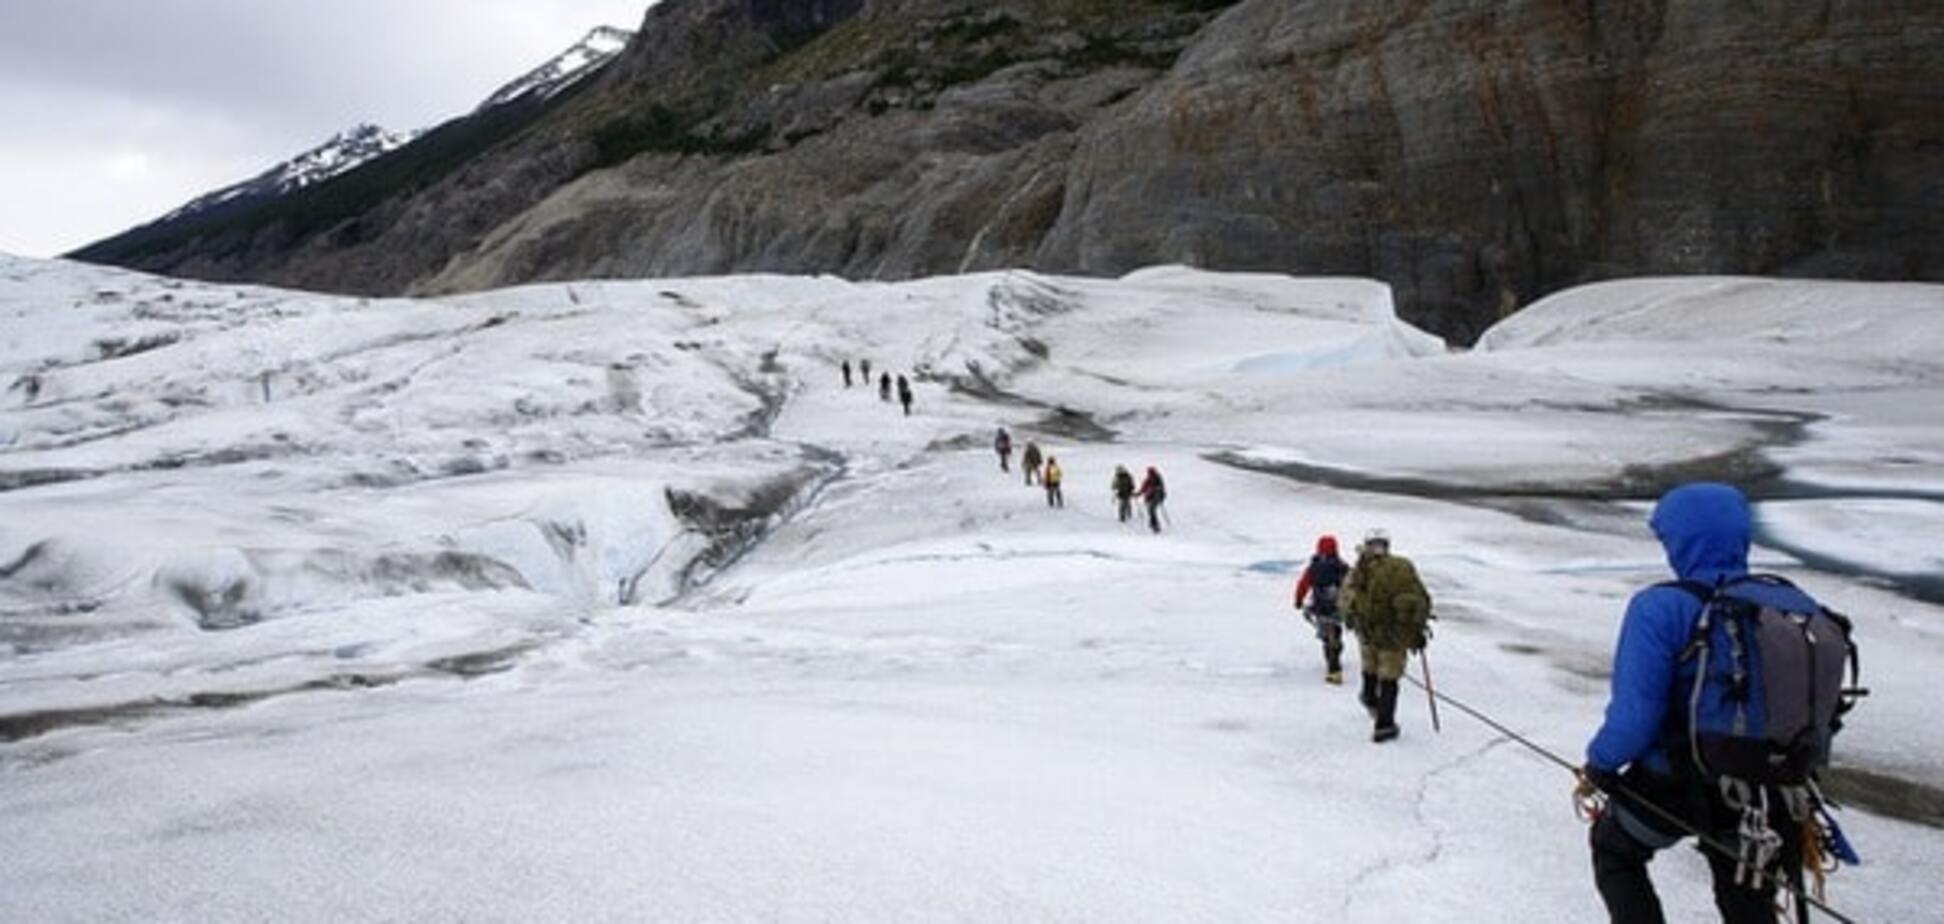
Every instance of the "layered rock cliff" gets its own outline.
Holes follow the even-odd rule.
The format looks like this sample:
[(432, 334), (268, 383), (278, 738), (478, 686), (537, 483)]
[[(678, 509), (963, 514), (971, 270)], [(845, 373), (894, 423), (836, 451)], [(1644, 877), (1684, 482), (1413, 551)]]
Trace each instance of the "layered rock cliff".
[(356, 209), (321, 228), (268, 220), (130, 255), (89, 255), (148, 269), (361, 292), (443, 292), (554, 278), (771, 271), (895, 277), (1010, 266), (1105, 275), (1166, 261), (1212, 268), (1371, 275), (1392, 282), (1408, 319), (1463, 339), (1520, 304), (1574, 282), (1617, 275), (1691, 272), (1943, 279), (1944, 267), (1944, 8), (1929, 0), (1598, 0), (664, 0), (615, 67), (545, 112), (394, 184), (366, 182)]

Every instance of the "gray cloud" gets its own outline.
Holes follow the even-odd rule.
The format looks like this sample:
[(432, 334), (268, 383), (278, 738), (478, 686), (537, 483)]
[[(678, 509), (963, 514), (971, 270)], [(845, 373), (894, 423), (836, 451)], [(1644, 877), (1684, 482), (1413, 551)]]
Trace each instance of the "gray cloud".
[(564, 48), (596, 24), (638, 27), (650, 0), (0, 0), (0, 170), (0, 250), (41, 256), (64, 251), (154, 217), (206, 190), (246, 177), (359, 121), (374, 121), (396, 130), (428, 126), (469, 109), (496, 87)]

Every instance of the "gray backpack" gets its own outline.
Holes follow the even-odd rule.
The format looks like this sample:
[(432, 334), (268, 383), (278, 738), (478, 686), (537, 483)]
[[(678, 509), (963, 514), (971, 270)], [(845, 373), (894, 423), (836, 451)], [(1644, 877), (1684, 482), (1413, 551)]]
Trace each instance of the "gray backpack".
[(1845, 715), (1865, 692), (1856, 687), (1860, 665), (1850, 622), (1777, 576), (1750, 576), (1717, 588), (1692, 582), (1675, 585), (1700, 599), (1704, 605), (1681, 661), (1683, 748), (1704, 776), (1732, 778), (1753, 785), (1804, 785), (1828, 763), (1832, 741)]

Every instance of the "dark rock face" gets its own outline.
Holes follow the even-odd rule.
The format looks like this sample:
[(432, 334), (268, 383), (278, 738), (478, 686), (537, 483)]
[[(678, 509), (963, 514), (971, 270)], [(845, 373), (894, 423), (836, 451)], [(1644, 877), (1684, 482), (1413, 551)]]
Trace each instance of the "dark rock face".
[[(659, 275), (740, 271), (833, 272), (855, 277), (899, 277), (1002, 266), (1036, 265), (1036, 252), (1062, 207), (1066, 176), (1079, 129), (1156, 80), (1216, 13), (1160, 0), (1119, 4), (1044, 0), (997, 4), (952, 0), (905, 0), (863, 5), (808, 45), (765, 57), (758, 42), (732, 48), (723, 34), (750, 39), (755, 29), (720, 30), (723, 17), (747, 17), (747, 5), (683, 8), (679, 31), (708, 49), (709, 62), (740, 54), (746, 74), (742, 93), (719, 104), (720, 80), (671, 94), (671, 82), (695, 73), (687, 64), (659, 82), (628, 77), (625, 86), (648, 95), (594, 129), (610, 168), (589, 172), (558, 190), (544, 203), (498, 227), (485, 241), (418, 285), (420, 291), (466, 290), (535, 279), (599, 275)], [(666, 68), (695, 44), (669, 51), (642, 45), (629, 59), (636, 69)]]
[(1090, 126), (1076, 159), (1068, 213), (1039, 256), (1050, 263), (1108, 272), (1162, 259), (1228, 267), (1367, 273), (1392, 282), (1407, 313), (1449, 334), (1471, 335), (1503, 311), (1565, 285), (1609, 275), (1701, 272), (1862, 275), (1935, 279), (1944, 274), (1944, 244), (1932, 218), (1944, 204), (1944, 63), (1941, 7), (1919, 3), (1413, 2), (1247, 3), (1211, 26), (1172, 73), (1116, 118)]
[(323, 231), (244, 228), (248, 246), (215, 247), (210, 240), (132, 261), (144, 268), (353, 291), (443, 291), (590, 275), (670, 275), (758, 270), (891, 277), (1013, 266), (1107, 275), (1166, 261), (1212, 268), (1371, 275), (1392, 283), (1407, 318), (1464, 340), (1511, 309), (1565, 285), (1614, 275), (1703, 272), (1944, 280), (1944, 7), (1931, 0), (1770, 0), (1764, 3), (1621, 0), (670, 0), (652, 9), (639, 39), (595, 85), (432, 180), (385, 190), (368, 209)]

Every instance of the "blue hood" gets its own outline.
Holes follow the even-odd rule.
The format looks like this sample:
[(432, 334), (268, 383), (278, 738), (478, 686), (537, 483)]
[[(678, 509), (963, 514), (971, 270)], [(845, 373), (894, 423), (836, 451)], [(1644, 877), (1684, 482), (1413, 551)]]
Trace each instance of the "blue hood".
[(1712, 585), (1746, 574), (1752, 527), (1751, 513), (1746, 498), (1737, 488), (1719, 483), (1694, 483), (1673, 489), (1661, 498), (1649, 523), (1666, 551), (1669, 563), (1680, 578)]

